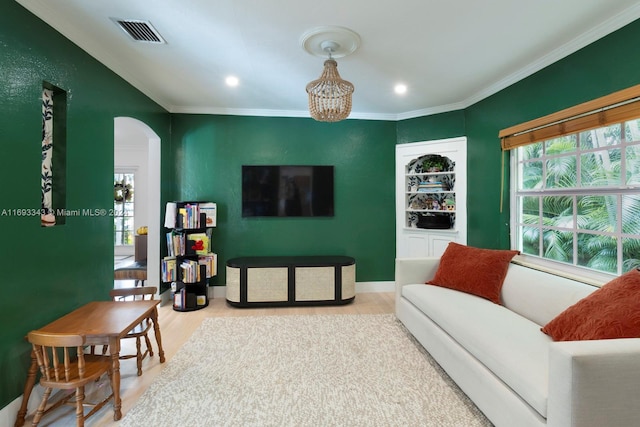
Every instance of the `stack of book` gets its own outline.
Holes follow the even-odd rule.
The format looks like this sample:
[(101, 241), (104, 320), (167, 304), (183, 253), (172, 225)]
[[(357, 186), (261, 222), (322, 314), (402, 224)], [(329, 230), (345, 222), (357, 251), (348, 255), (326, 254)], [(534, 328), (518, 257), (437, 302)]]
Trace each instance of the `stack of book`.
[(442, 182), (438, 181), (422, 181), (418, 186), (418, 192), (428, 192), (430, 193), (439, 192), (443, 191), (443, 187)]
[(192, 260), (184, 259), (180, 266), (182, 282), (187, 283), (197, 283), (204, 279), (204, 277), (201, 277), (201, 271), (199, 262), (196, 260)]

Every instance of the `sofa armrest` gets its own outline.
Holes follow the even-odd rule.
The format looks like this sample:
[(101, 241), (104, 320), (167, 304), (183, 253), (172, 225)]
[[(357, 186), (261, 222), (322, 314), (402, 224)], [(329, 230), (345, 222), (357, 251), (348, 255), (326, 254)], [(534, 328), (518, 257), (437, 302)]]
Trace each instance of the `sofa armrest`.
[(396, 301), (399, 300), (402, 286), (409, 284), (417, 284), (424, 283), (434, 277), (440, 262), (440, 258), (434, 257), (430, 257), (428, 258), (397, 258), (395, 264), (395, 275), (396, 297)]
[(640, 419), (640, 394), (638, 390), (640, 386), (640, 339), (627, 339), (557, 342), (550, 343), (549, 362), (549, 386), (547, 423), (549, 427), (578, 427), (627, 426), (636, 425)]
[(424, 283), (432, 278), (435, 274), (440, 262), (440, 258), (434, 257), (430, 257), (428, 258), (397, 258), (395, 266), (395, 281), (397, 286), (402, 285), (418, 283)]

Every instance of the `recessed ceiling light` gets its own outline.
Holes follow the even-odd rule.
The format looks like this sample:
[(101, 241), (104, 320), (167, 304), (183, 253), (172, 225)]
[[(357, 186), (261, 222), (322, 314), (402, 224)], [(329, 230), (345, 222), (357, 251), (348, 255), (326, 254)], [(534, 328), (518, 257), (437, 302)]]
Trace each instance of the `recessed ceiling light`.
[(399, 95), (405, 94), (407, 91), (407, 86), (404, 84), (397, 84), (394, 88), (395, 93)]
[(233, 76), (228, 76), (225, 81), (228, 86), (233, 87), (238, 86), (239, 82), (239, 80), (237, 77)]

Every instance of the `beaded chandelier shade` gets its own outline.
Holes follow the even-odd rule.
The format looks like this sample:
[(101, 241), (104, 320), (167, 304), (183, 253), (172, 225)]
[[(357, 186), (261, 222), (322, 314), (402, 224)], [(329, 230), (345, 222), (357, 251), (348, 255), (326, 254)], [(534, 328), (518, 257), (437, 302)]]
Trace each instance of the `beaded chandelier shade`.
[(343, 120), (349, 116), (352, 106), (352, 94), (354, 90), (353, 84), (341, 78), (337, 69), (337, 62), (331, 58), (324, 62), (324, 69), (319, 79), (310, 82), (306, 87), (309, 99), (309, 109), (311, 117), (318, 121), (329, 122), (335, 122)]
[(360, 38), (354, 31), (341, 27), (318, 27), (305, 33), (301, 39), (302, 47), (309, 53), (315, 56), (325, 58), (323, 72), (319, 78), (307, 84), (306, 91), (308, 95), (309, 113), (314, 120), (325, 122), (337, 122), (345, 119), (350, 115), (352, 107), (352, 95), (354, 91), (354, 85), (350, 82), (342, 79), (337, 69), (337, 63), (335, 59), (351, 54), (357, 49), (360, 43)]

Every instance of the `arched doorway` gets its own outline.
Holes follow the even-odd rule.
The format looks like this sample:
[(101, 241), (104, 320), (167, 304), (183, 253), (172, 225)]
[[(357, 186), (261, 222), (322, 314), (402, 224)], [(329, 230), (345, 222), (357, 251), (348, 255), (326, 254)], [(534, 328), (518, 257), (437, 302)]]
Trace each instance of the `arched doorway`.
[(115, 117), (114, 122), (114, 171), (130, 169), (141, 173), (140, 180), (143, 184), (136, 196), (136, 209), (141, 215), (136, 215), (136, 228), (144, 225), (148, 226), (149, 231), (147, 243), (147, 279), (150, 284), (159, 284), (160, 276), (159, 272), (160, 258), (160, 238), (159, 234), (161, 217), (160, 174), (161, 141), (158, 135), (146, 124), (136, 119), (128, 117)]

